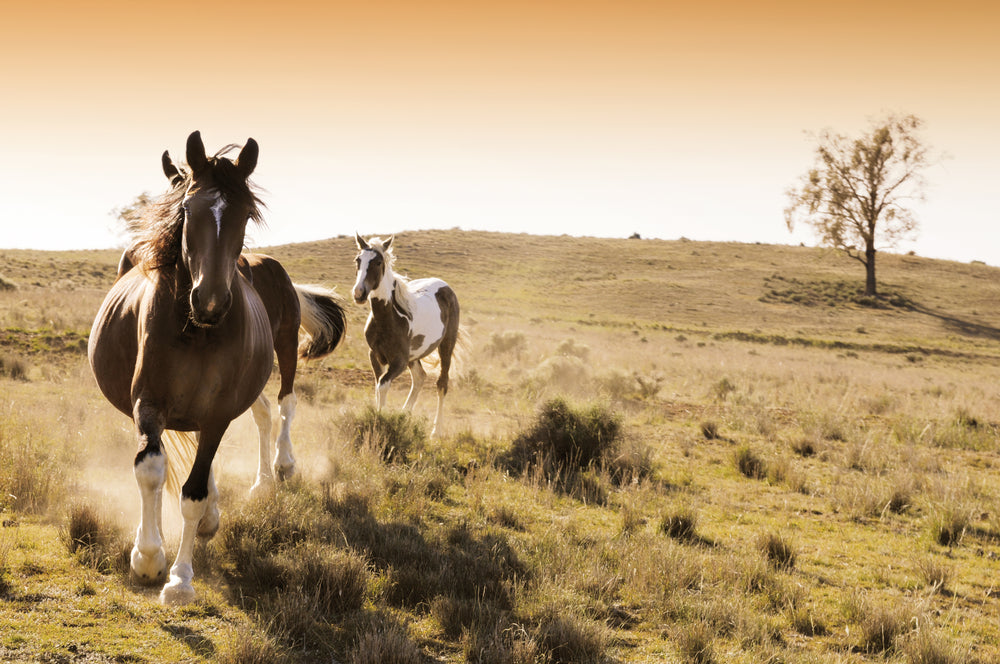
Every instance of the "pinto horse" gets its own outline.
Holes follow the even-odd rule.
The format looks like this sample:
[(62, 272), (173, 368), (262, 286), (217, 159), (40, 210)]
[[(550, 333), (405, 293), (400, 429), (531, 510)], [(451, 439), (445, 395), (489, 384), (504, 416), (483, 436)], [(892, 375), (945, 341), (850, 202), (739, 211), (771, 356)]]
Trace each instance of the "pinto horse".
[(403, 408), (411, 412), (426, 376), (422, 360), (437, 351), (440, 361), (440, 373), (437, 383), (438, 399), (432, 437), (440, 431), (443, 400), (448, 391), (449, 373), (454, 351), (460, 335), (458, 298), (451, 287), (441, 279), (433, 278), (410, 280), (394, 273), (393, 236), (384, 241), (376, 237), (365, 240), (356, 233), (356, 244), (359, 251), (356, 258), (357, 275), (353, 290), (354, 301), (359, 304), (370, 303), (370, 313), (365, 328), (365, 336), (370, 349), (369, 355), (376, 382), (376, 408), (384, 407), (390, 383), (408, 367), (411, 375), (411, 387)]
[[(196, 536), (211, 537), (219, 526), (218, 497), (211, 466), (222, 437), (230, 422), (257, 402), (271, 372), (279, 318), (272, 319), (260, 293), (267, 291), (266, 282), (253, 286), (250, 279), (266, 271), (240, 259), (247, 223), (261, 220), (259, 201), (248, 180), (256, 165), (259, 151), (257, 143), (249, 138), (234, 161), (221, 156), (228, 148), (209, 159), (198, 131), (187, 139), (186, 155), (190, 173), (178, 171), (170, 189), (131, 228), (136, 240), (120, 262), (120, 274), (97, 313), (89, 340), (89, 360), (98, 385), (111, 404), (134, 420), (139, 443), (133, 467), (140, 494), (141, 515), (130, 562), (135, 579), (150, 584), (164, 580), (168, 568), (161, 533), (162, 492), (169, 469), (176, 473), (180, 456), (194, 456), (191, 468), (179, 491), (183, 524), (177, 556), (159, 597), (162, 603), (175, 604), (193, 601), (193, 550)], [(284, 304), (291, 311), (299, 309), (296, 297)], [(195, 432), (194, 436), (174, 436), (171, 432)], [(195, 449), (180, 449), (190, 441)]]

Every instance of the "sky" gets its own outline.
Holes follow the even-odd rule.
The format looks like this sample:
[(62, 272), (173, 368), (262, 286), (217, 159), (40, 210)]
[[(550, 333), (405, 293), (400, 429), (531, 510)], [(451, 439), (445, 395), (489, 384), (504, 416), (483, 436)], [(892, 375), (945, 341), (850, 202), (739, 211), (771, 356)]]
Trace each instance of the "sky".
[(667, 0), (327, 1), (181, 0), (155, 4), (121, 0), (7, 2), (0, 28), (0, 248), (74, 249), (120, 247), (126, 241), (114, 213), (144, 191), (155, 196), (167, 189), (159, 158), (165, 149), (182, 161), (187, 134), (200, 129), (209, 153), (252, 136), (261, 146), (255, 181), (264, 191), (267, 227), (250, 231), (250, 247), (316, 240), (357, 232), (365, 235), (437, 228), (593, 236), (816, 244), (813, 234), (801, 225), (791, 234), (784, 223), (785, 194), (812, 165), (817, 133), (827, 129), (853, 136), (887, 113), (912, 113), (925, 120), (924, 140), (940, 158), (926, 172), (926, 201), (912, 204), (921, 226), (914, 240), (895, 248), (931, 257), (1000, 265), (1000, 4), (985, 0), (846, 0), (837, 3), (725, 0), (677, 3)]

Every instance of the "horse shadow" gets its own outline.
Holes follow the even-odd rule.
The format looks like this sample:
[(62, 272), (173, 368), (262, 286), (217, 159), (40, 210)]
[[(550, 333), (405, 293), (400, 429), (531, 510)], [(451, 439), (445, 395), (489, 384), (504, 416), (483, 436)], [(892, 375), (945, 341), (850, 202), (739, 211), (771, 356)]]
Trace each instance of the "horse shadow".
[(185, 645), (195, 654), (203, 658), (209, 659), (214, 656), (216, 651), (211, 639), (196, 631), (187, 626), (171, 624), (161, 624), (161, 629)]

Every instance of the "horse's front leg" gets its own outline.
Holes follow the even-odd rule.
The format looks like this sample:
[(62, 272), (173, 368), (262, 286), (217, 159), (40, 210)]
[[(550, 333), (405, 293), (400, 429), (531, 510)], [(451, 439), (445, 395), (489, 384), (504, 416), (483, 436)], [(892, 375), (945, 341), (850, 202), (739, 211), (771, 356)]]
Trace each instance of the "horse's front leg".
[(162, 582), (166, 575), (167, 565), (162, 536), (162, 498), (168, 460), (162, 451), (161, 436), (165, 422), (161, 411), (140, 398), (136, 400), (133, 413), (138, 435), (138, 450), (134, 463), (134, 472), (140, 496), (140, 520), (131, 554), (130, 565), (132, 575), (138, 582), (149, 585)]
[(176, 559), (170, 570), (169, 580), (161, 591), (160, 600), (163, 604), (176, 605), (190, 603), (196, 598), (193, 583), (193, 555), (196, 538), (200, 534), (204, 535), (218, 527), (218, 517), (216, 512), (213, 525), (212, 511), (217, 501), (211, 466), (219, 444), (228, 422), (202, 427), (199, 438), (197, 451), (192, 469), (181, 490), (180, 504), (183, 521), (180, 542)]
[[(387, 396), (392, 380), (401, 375), (407, 366), (407, 358), (395, 358), (390, 361), (380, 376), (376, 368), (377, 383), (376, 384), (376, 406), (379, 411), (385, 406)], [(375, 366), (375, 361), (373, 357), (373, 369)]]
[(271, 473), (270, 458), (271, 410), (269, 399), (261, 393), (251, 407), (253, 418), (258, 429), (259, 445), (258, 467), (255, 481), (250, 490), (251, 496), (256, 496), (266, 492), (273, 488), (273, 477)]

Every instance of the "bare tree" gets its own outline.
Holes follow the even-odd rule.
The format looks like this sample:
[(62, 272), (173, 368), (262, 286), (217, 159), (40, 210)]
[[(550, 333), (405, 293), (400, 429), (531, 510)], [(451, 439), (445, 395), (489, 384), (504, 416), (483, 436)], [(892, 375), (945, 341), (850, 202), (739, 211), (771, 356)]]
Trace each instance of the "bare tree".
[(802, 178), (800, 186), (788, 189), (789, 206), (785, 209), (785, 220), (790, 232), (797, 221), (803, 221), (812, 226), (822, 244), (843, 251), (866, 267), (865, 295), (876, 296), (876, 248), (890, 248), (916, 234), (917, 223), (908, 205), (924, 199), (925, 180), (921, 172), (930, 164), (928, 151), (919, 134), (923, 121), (915, 115), (893, 115), (872, 122), (870, 130), (855, 139), (826, 130), (819, 134), (814, 166)]

